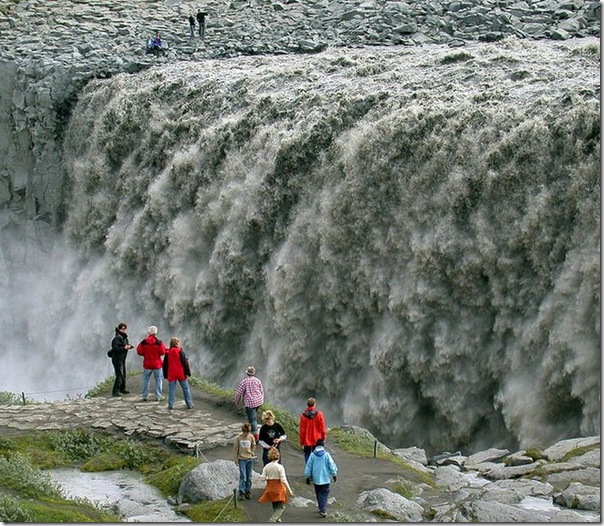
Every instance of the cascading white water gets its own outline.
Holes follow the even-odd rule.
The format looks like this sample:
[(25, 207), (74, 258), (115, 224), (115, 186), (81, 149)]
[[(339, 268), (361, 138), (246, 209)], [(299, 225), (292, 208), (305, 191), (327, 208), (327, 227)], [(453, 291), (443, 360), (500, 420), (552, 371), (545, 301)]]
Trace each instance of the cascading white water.
[(17, 353), (29, 347), (49, 358), (45, 371), (31, 371), (39, 386), (66, 383), (65, 369), (75, 367), (74, 376), (85, 383), (103, 378), (110, 370), (104, 351), (119, 320), (128, 321), (132, 340), (142, 339), (147, 324), (160, 325), (160, 336), (179, 335), (195, 372), (233, 388), (248, 364), (255, 364), (271, 401), (298, 412), (308, 396), (316, 396), (331, 425), (344, 421), (366, 426), (391, 446), (418, 445), (432, 450), (548, 444), (562, 437), (599, 433), (600, 331), (599, 194), (600, 190), (599, 43), (587, 41), (565, 43), (512, 41), (453, 50), (441, 47), (332, 51), (315, 56), (259, 57), (170, 65), (90, 83), (78, 99), (64, 142), (65, 181), (61, 181), (56, 217), (60, 238), (41, 262), (58, 261), (28, 289), (47, 295), (43, 308), (27, 294), (23, 306), (27, 326), (14, 337)]

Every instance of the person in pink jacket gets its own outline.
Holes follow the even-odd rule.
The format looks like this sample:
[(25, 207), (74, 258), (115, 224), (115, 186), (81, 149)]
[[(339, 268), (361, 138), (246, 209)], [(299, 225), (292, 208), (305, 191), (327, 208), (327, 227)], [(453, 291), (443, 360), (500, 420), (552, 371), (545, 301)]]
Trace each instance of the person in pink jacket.
[(143, 371), (142, 394), (142, 401), (148, 400), (150, 378), (153, 374), (155, 383), (155, 398), (157, 402), (162, 401), (162, 389), (163, 377), (162, 373), (163, 357), (166, 353), (166, 347), (164, 343), (157, 338), (158, 327), (152, 325), (148, 329), (148, 336), (139, 343), (137, 347), (137, 354), (143, 357)]

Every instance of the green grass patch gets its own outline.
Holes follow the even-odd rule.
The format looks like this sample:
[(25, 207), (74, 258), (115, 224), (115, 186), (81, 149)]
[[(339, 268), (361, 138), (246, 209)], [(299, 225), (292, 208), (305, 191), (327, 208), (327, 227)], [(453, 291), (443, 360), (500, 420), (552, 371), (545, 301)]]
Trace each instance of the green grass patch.
[(396, 481), (393, 487), (393, 491), (406, 498), (410, 500), (414, 498), (418, 494), (417, 489), (415, 485), (409, 481), (403, 479)]
[(562, 458), (560, 462), (566, 462), (575, 457), (581, 456), (585, 454), (590, 451), (600, 448), (600, 444), (592, 444), (594, 445), (579, 447), (574, 449), (566, 453)]
[(194, 522), (217, 522), (224, 523), (247, 522), (247, 518), (244, 507), (240, 504), (236, 509), (231, 497), (215, 501), (205, 501), (192, 505), (191, 509), (185, 512), (186, 516)]
[(15, 393), (2, 391), (0, 393), (0, 405), (22, 405), (23, 402), (21, 397)]
[(177, 495), (181, 483), (185, 475), (200, 464), (200, 460), (196, 457), (179, 455), (170, 457), (160, 470), (146, 474), (144, 478), (145, 482), (159, 489), (163, 496)]
[(436, 483), (431, 475), (419, 470), (390, 452), (378, 443), (376, 448), (375, 441), (369, 436), (354, 432), (349, 432), (341, 428), (336, 427), (329, 430), (329, 439), (333, 440), (343, 449), (349, 453), (363, 457), (374, 457), (375, 450), (375, 458), (389, 461), (397, 465), (417, 482), (423, 482), (432, 487), (436, 487)]
[(39, 500), (33, 500), (23, 501), (21, 504), (25, 512), (34, 519), (30, 522), (58, 523), (62, 522), (83, 523), (94, 523), (98, 522), (111, 523), (119, 522), (119, 518), (115, 515), (104, 511), (97, 508), (92, 504), (82, 499), (73, 500), (55, 499), (44, 498)]

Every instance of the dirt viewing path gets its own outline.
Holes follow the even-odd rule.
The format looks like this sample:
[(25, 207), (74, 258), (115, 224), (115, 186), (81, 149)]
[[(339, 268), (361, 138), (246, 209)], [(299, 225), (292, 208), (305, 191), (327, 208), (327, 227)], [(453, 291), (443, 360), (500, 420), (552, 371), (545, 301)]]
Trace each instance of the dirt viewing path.
[[(98, 397), (20, 406), (0, 406), (0, 432), (4, 436), (39, 430), (78, 428), (112, 434), (117, 437), (149, 440), (179, 450), (186, 449), (186, 443), (200, 444), (201, 457), (209, 462), (219, 459), (232, 459), (232, 443), (245, 419), (243, 410), (195, 388), (191, 387), (194, 406), (192, 410), (186, 410), (182, 400), (182, 393), (177, 385), (175, 410), (168, 411), (166, 402), (143, 402), (140, 395), (142, 375), (134, 375), (127, 378), (127, 388), (132, 392), (120, 398), (111, 397), (109, 392)], [(303, 452), (292, 444), (293, 437), (282, 445), (282, 457), (288, 478), (297, 499), (291, 499), (283, 516), (283, 521), (304, 523), (333, 522), (342, 517), (359, 518), (359, 522), (367, 521), (371, 517), (357, 509), (356, 501), (362, 491), (384, 487), (390, 489), (402, 475), (402, 469), (394, 463), (379, 459), (358, 457), (343, 450), (329, 440), (329, 421), (326, 448), (332, 455), (338, 467), (337, 483), (332, 483), (327, 518), (320, 518), (313, 487), (305, 485)], [(252, 500), (239, 501), (251, 523), (267, 522), (272, 512), (271, 504), (257, 502), (264, 488), (252, 486)], [(254, 464), (254, 472), (262, 472), (261, 456)], [(164, 383), (164, 396), (168, 386)], [(233, 481), (234, 489), (238, 481)]]

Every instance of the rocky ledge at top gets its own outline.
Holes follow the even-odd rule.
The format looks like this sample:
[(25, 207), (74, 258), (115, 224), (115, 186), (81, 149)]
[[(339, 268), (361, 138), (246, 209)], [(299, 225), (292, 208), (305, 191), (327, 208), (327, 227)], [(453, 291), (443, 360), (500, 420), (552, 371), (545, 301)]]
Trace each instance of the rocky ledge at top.
[[(2, 0), (0, 4), (0, 157), (6, 161), (0, 168), (0, 205), (7, 205), (12, 214), (27, 219), (47, 220), (52, 213), (49, 207), (49, 181), (60, 179), (60, 134), (79, 91), (91, 78), (105, 78), (121, 72), (132, 73), (169, 62), (235, 57), (241, 55), (313, 53), (329, 48), (372, 46), (420, 46), (432, 44), (456, 47), (472, 42), (494, 42), (508, 38), (562, 41), (600, 35), (600, 3), (592, 0), (437, 0), (425, 1), (367, 0), (101, 0)], [(188, 16), (200, 9), (208, 13), (204, 40), (189, 34)], [(167, 55), (160, 57), (145, 53), (145, 41), (158, 30), (167, 46)], [(0, 228), (8, 221), (0, 212)]]

